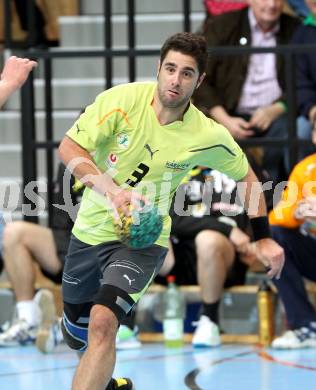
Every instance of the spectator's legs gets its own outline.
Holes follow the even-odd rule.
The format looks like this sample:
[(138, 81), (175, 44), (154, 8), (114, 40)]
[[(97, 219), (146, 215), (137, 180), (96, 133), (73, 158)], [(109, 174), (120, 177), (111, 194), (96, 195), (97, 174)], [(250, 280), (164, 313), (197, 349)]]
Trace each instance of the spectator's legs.
[[(35, 25), (33, 26), (34, 32), (35, 44), (46, 43), (45, 26), (45, 21), (40, 9), (34, 1), (34, 10), (35, 14), (34, 17), (34, 21)], [(24, 0), (15, 0), (15, 4), (16, 8), (20, 21), (22, 29), (30, 34), (30, 27), (28, 21), (28, 9), (29, 3)], [(33, 1), (35, 0), (30, 0)]]
[(227, 273), (234, 261), (235, 253), (233, 246), (227, 237), (217, 232), (210, 230), (204, 230), (199, 233), (195, 239), (197, 259), (197, 278), (201, 289), (202, 305), (202, 312), (192, 339), (192, 343), (194, 347), (212, 347), (217, 346), (221, 343), (218, 324), (218, 310), (220, 299)]
[(171, 242), (169, 242), (169, 246), (168, 251), (162, 266), (160, 270), (159, 271), (159, 275), (162, 276), (167, 276), (173, 267), (175, 263), (174, 253), (173, 248)]
[(37, 262), (44, 269), (57, 274), (61, 268), (61, 264), (57, 257), (55, 245), (52, 233), (48, 228), (25, 222), (12, 222), (5, 226), (3, 238), (3, 255), (5, 267), (13, 288), (17, 300), (16, 311), (16, 318), (8, 329), (0, 335), (0, 345), (4, 347), (13, 346), (24, 345), (35, 342), (38, 332), (39, 326), (55, 320), (55, 309), (53, 295), (51, 292), (44, 289), (39, 291), (34, 298), (35, 272), (33, 261)]
[(233, 246), (227, 237), (217, 232), (209, 230), (204, 230), (197, 235), (195, 240), (197, 256), (197, 270), (198, 282), (201, 289), (201, 293), (202, 301), (206, 304), (211, 304), (219, 302), (227, 274), (233, 263), (235, 256), (235, 252)]
[(45, 227), (21, 221), (9, 223), (5, 227), (3, 241), (3, 254), (6, 271), (11, 282), (18, 302), (32, 300), (34, 295), (35, 271), (33, 261), (37, 262), (42, 268), (52, 273), (58, 273), (62, 266), (57, 256), (54, 239), (51, 230)]
[(2, 254), (3, 244), (3, 232), (5, 224), (5, 221), (4, 221), (2, 213), (0, 211), (0, 255)]
[[(266, 169), (274, 183), (281, 181), (284, 177), (281, 177), (282, 165), (285, 155), (285, 161), (286, 169), (289, 169), (288, 159), (287, 154), (287, 150), (280, 146), (273, 147), (269, 145), (269, 146), (264, 148), (263, 168)], [(267, 137), (276, 138), (283, 138), (287, 137), (287, 119), (286, 115), (283, 115), (272, 123), (267, 133)]]
[(307, 145), (304, 145), (299, 147), (299, 153), (298, 158), (299, 162), (301, 160), (310, 154), (314, 153), (316, 149), (315, 150), (315, 146), (311, 141), (312, 127), (310, 122), (306, 117), (300, 116), (297, 120), (297, 134), (299, 139), (309, 140), (311, 144)]
[(311, 322), (316, 322), (316, 313), (308, 298), (304, 285), (303, 276), (316, 282), (316, 241), (313, 239), (300, 234), (298, 230), (281, 228), (282, 227), (273, 227), (272, 230), (274, 239), (284, 248), (285, 254), (285, 263), (280, 280), (274, 280), (276, 287), (285, 307), (288, 323), (290, 328), (295, 329), (306, 326)]

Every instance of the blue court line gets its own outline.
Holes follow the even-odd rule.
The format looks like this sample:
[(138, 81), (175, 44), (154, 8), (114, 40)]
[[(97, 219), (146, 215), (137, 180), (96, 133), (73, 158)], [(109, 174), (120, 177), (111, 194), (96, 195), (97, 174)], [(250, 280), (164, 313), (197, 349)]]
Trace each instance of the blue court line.
[[(169, 354), (162, 354), (149, 356), (137, 357), (124, 358), (117, 361), (120, 363), (127, 363), (131, 361), (148, 361), (152, 360), (167, 359), (182, 356), (190, 356), (195, 354), (205, 353), (206, 349), (197, 350), (193, 349), (188, 351), (179, 350), (178, 352)], [(15, 372), (0, 373), (0, 378), (20, 375), (22, 374), (26, 374), (41, 373), (55, 371), (68, 370), (72, 370), (76, 368), (78, 364), (64, 367), (55, 367), (38, 369)], [(231, 358), (227, 357), (219, 360), (228, 360)], [(217, 364), (217, 360), (209, 365)], [(249, 351), (241, 353), (249, 354)]]
[(16, 372), (2, 373), (0, 374), (0, 378), (13, 376), (17, 376), (27, 374), (43, 373), (48, 372), (54, 371), (69, 370), (71, 369), (72, 370), (76, 368), (78, 366), (76, 365), (72, 366), (64, 367), (56, 367), (39, 369), (22, 371)]

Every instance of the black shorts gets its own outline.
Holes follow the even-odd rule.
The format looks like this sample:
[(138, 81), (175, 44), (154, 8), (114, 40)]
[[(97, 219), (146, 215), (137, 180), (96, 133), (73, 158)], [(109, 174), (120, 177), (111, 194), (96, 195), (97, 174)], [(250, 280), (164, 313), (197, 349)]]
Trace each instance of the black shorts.
[[(175, 265), (169, 274), (174, 274), (178, 285), (197, 285), (197, 262), (195, 240), (193, 239), (187, 239), (183, 240), (175, 239), (172, 243), (175, 259)], [(236, 252), (235, 260), (232, 267), (229, 271), (224, 285), (226, 288), (231, 286), (244, 284), (247, 270), (247, 266), (240, 261)], [(158, 277), (156, 281), (161, 284), (162, 279)]]
[[(157, 274), (162, 265), (168, 249), (157, 245), (144, 249), (137, 250), (128, 248), (119, 241), (114, 241), (92, 246), (84, 243), (72, 236), (70, 242), (69, 249), (66, 259), (62, 281), (63, 299), (68, 310), (73, 306), (81, 307), (80, 312), (84, 311), (81, 304), (86, 304), (91, 306), (91, 302), (95, 304), (101, 304), (110, 308), (120, 321), (124, 318), (148, 288), (151, 282)], [(73, 321), (72, 313), (69, 312), (65, 314)]]
[[(68, 251), (69, 243), (70, 242), (71, 232), (67, 230), (56, 229), (52, 229), (53, 236), (57, 254), (58, 258), (62, 264), (63, 265), (64, 265), (66, 256)], [(41, 268), (41, 271), (45, 277), (46, 277), (52, 281), (57, 284), (61, 284), (62, 282), (62, 276), (63, 272), (62, 268), (58, 274), (54, 274)]]

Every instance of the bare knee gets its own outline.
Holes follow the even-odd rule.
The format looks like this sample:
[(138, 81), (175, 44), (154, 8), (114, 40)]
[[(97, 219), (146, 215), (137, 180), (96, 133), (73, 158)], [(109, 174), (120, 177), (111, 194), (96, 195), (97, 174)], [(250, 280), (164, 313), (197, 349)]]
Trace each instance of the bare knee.
[(195, 240), (197, 255), (199, 261), (209, 261), (211, 258), (213, 262), (214, 261), (218, 260), (222, 261), (223, 258), (230, 257), (234, 258), (234, 250), (232, 244), (227, 237), (222, 234), (215, 231), (209, 230), (204, 230), (197, 234)]
[(89, 325), (89, 345), (90, 341), (101, 347), (115, 342), (116, 333), (118, 328), (118, 321), (116, 317), (112, 311), (106, 307), (101, 305), (94, 305), (92, 309), (91, 309)]
[(228, 238), (223, 235), (223, 234), (216, 232), (212, 230), (202, 230), (195, 238), (195, 243), (198, 254), (212, 254), (216, 252), (224, 252), (227, 247), (231, 245)]
[(21, 244), (23, 235), (24, 227), (25, 223), (22, 221), (16, 221), (6, 224), (5, 226), (3, 234), (3, 247), (4, 253), (14, 247), (18, 244)]

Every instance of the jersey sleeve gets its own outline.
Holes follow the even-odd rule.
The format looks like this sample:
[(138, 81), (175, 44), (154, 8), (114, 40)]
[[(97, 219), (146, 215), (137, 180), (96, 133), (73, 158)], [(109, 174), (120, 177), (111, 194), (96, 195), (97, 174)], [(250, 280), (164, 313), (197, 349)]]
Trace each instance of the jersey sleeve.
[(205, 150), (204, 160), (208, 164), (204, 164), (212, 169), (220, 171), (236, 181), (243, 179), (247, 175), (249, 166), (247, 158), (245, 154), (226, 128), (213, 121), (211, 131), (215, 133), (215, 141), (209, 150)]
[(124, 105), (124, 100), (119, 97), (125, 94), (120, 94), (120, 87), (115, 87), (98, 95), (94, 102), (91, 105), (87, 106), (85, 110), (74, 124), (68, 131), (66, 135), (89, 152), (94, 152), (97, 148), (97, 146), (104, 144), (108, 138), (113, 135), (117, 127), (118, 113), (125, 112), (121, 105)]

